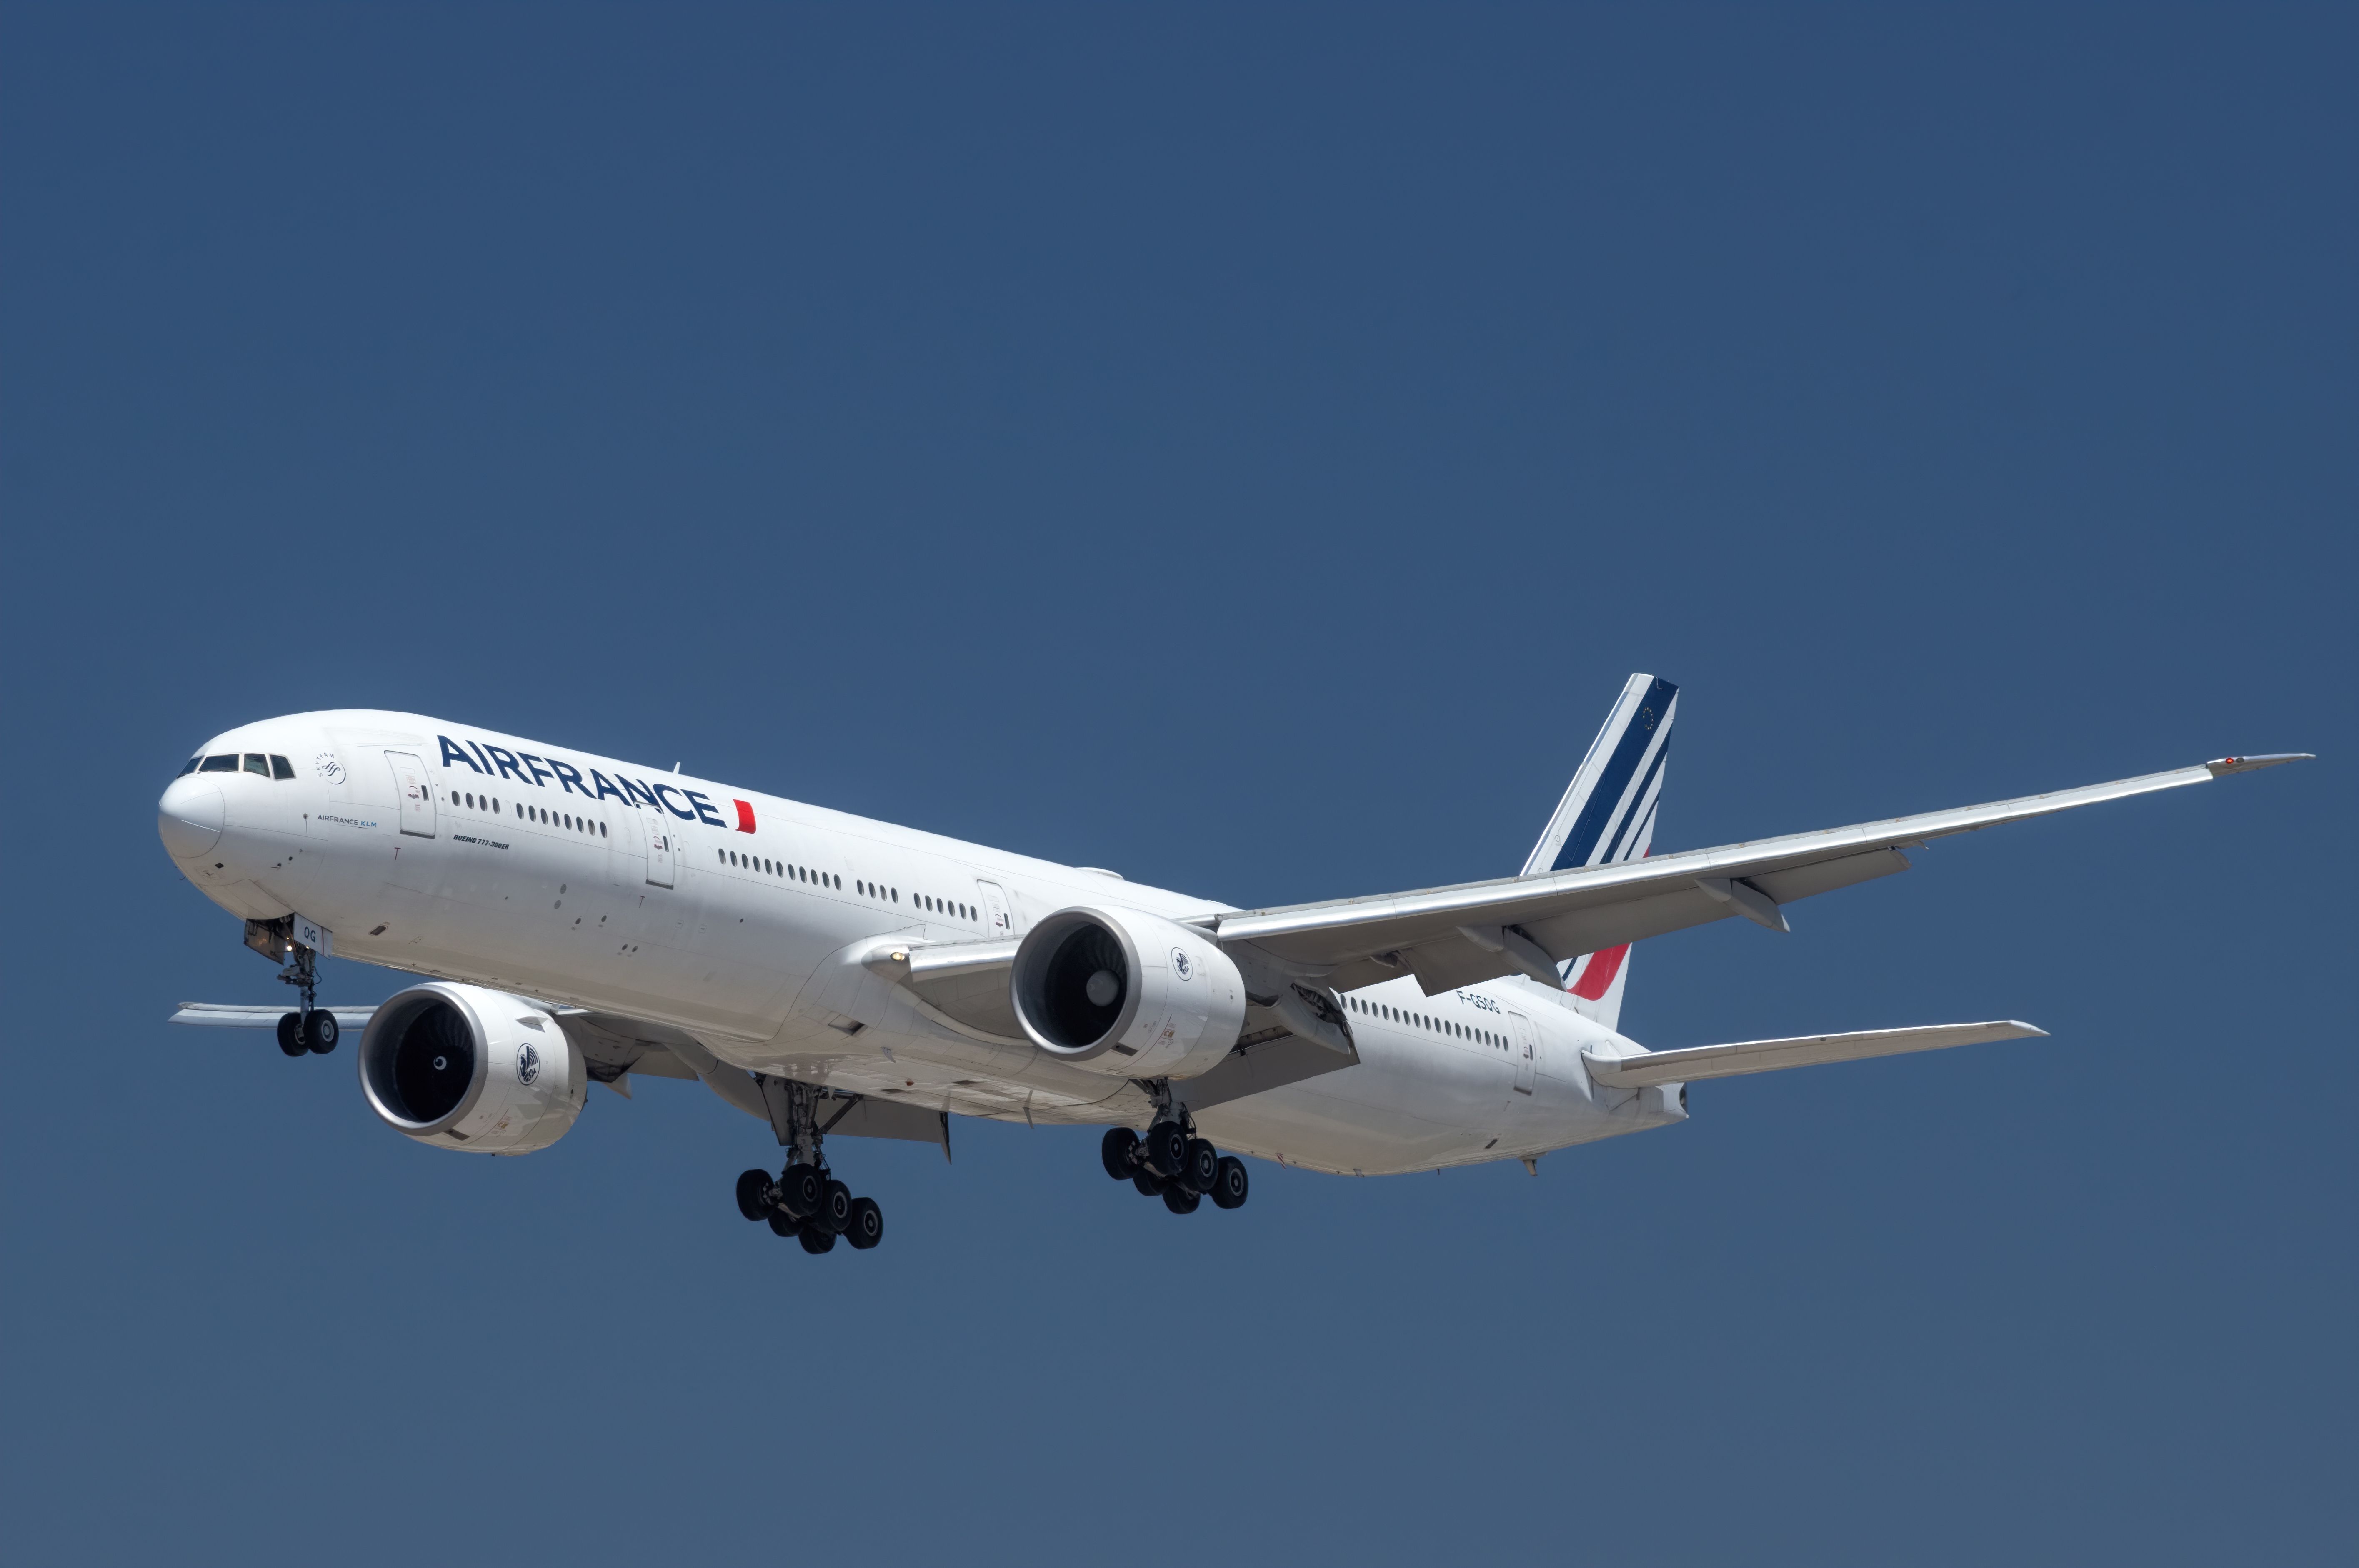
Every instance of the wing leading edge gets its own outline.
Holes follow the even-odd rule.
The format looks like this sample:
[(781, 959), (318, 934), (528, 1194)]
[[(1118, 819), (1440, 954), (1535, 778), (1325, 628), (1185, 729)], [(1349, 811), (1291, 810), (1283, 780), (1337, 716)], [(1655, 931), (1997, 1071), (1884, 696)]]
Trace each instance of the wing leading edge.
[(2104, 784), (1716, 848), (1442, 888), (1219, 915), (1205, 921), (1223, 944), (1251, 942), (1291, 967), (1326, 970), (1330, 984), (1350, 989), (1411, 973), (1429, 995), (1517, 972), (1559, 988), (1555, 966), (1565, 958), (1735, 915), (1782, 930), (1784, 903), (1908, 869), (1903, 849), (1940, 838), (2091, 805), (2167, 790), (2308, 757), (2295, 753), (2237, 757)]

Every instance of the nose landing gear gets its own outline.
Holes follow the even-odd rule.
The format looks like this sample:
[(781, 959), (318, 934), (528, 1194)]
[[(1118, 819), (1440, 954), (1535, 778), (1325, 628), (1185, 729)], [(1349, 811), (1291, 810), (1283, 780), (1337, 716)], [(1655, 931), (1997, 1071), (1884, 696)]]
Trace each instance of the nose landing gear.
[(284, 916), (272, 921), (246, 921), (245, 937), (246, 946), (282, 964), (278, 979), (299, 989), (299, 1008), (282, 1016), (277, 1026), (277, 1038), (283, 1054), (290, 1057), (332, 1054), (340, 1040), (340, 1026), (332, 1012), (317, 1007), (317, 951), (294, 940), (294, 921)]
[(775, 1179), (766, 1170), (747, 1169), (736, 1181), (738, 1212), (750, 1222), (766, 1222), (775, 1236), (798, 1239), (806, 1252), (819, 1254), (832, 1250), (840, 1236), (855, 1249), (867, 1250), (881, 1243), (883, 1229), (881, 1208), (873, 1198), (854, 1196), (843, 1182), (832, 1178), (821, 1150), (824, 1130), (817, 1117), (822, 1090), (795, 1081), (764, 1078), (760, 1083), (781, 1142), (790, 1149), (790, 1162)]

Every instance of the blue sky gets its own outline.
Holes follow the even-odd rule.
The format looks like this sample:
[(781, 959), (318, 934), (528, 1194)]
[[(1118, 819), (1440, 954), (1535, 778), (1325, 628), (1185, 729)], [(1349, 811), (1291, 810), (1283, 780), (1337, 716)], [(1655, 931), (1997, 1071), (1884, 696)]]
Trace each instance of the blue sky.
[[(0, 1098), (0, 1499), (16, 1563), (968, 1560), (1810, 1563), (2340, 1562), (2353, 1536), (2354, 703), (2354, 33), (2347, 11), (1440, 8), (11, 8), (0, 13), (0, 497), (8, 706), (7, 1090)], [(1516, 868), (1623, 677), (1643, 668), (1684, 687), (1658, 848), (1689, 847), (2123, 776), (2239, 751), (2315, 750), (2319, 762), (1935, 845), (1910, 874), (1802, 905), (1787, 938), (1736, 922), (1640, 945), (1624, 1027), (1650, 1044), (2019, 1016), (2054, 1038), (1699, 1087), (1688, 1126), (1513, 1166), (1358, 1183), (1260, 1168), (1247, 1210), (1179, 1220), (1103, 1181), (1090, 1133), (961, 1123), (954, 1166), (915, 1146), (844, 1150), (890, 1217), (883, 1249), (815, 1260), (737, 1218), (729, 1186), (767, 1135), (689, 1085), (598, 1099), (558, 1148), (495, 1162), (412, 1148), (369, 1117), (349, 1064), (163, 1026), (178, 1000), (273, 1001), (271, 973), (162, 855), (152, 803), (180, 758), (230, 723), (321, 706), (414, 708), (1254, 904), (1467, 880)], [(332, 964), (333, 1000), (375, 1000), (397, 978)]]

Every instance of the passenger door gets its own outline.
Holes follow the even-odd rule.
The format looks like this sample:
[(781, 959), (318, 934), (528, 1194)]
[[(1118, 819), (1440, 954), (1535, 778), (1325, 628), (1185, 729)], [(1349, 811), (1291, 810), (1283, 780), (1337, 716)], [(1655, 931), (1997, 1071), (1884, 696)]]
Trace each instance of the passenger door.
[(995, 940), (1014, 937), (1016, 934), (1013, 910), (1007, 895), (999, 884), (986, 881), (977, 881), (976, 885), (989, 940)]
[(422, 762), (416, 754), (388, 750), (385, 754), (394, 776), (401, 834), (433, 838), (437, 832), (437, 811), (430, 778)]
[(642, 831), (647, 835), (646, 882), (653, 886), (671, 888), (675, 885), (675, 868), (680, 847), (671, 818), (667, 814), (634, 812), (633, 816), (644, 824)]
[(1539, 1047), (1538, 1031), (1533, 1022), (1523, 1014), (1511, 1011), (1507, 1015), (1511, 1023), (1515, 1076), (1514, 1089), (1517, 1093), (1530, 1096), (1535, 1090)]

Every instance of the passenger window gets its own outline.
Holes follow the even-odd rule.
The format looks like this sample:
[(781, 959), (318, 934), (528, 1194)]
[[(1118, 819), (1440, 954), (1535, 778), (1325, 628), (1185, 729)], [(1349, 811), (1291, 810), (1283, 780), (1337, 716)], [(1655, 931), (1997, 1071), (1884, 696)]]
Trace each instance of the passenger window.
[(266, 756), (259, 753), (245, 753), (244, 771), (258, 774), (266, 778), (271, 774)]
[(197, 770), (203, 759), (201, 755), (191, 757), (183, 766), (175, 776), (184, 776)]
[(237, 771), (239, 758), (234, 754), (207, 756), (201, 766), (201, 771), (206, 773), (221, 773)]
[(289, 760), (283, 755), (272, 754), (269, 758), (272, 769), (272, 775), (276, 781), (292, 780), (295, 776), (295, 772)]
[(609, 836), (607, 826), (601, 822), (598, 826), (598, 834), (601, 838)]

